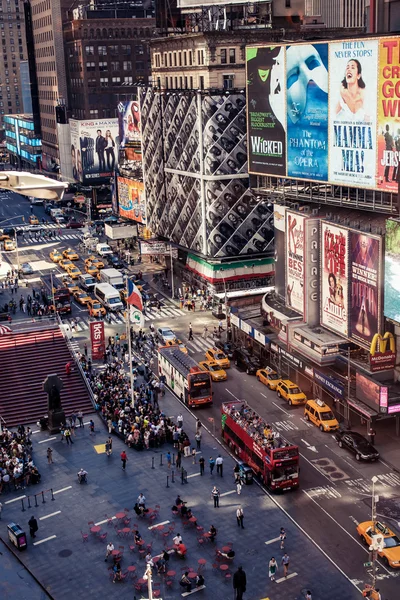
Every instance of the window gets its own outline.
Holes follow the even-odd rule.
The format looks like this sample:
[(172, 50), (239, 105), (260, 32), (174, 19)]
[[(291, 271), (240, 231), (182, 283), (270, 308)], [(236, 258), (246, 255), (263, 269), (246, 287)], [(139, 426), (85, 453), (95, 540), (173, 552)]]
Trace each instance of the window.
[(285, 0), (285, 7), (287, 8), (291, 8), (291, 0)]
[(228, 89), (232, 89), (234, 87), (233, 82), (234, 84), (234, 75), (232, 74), (226, 74), (228, 75), (223, 75), (223, 89), (228, 90)]
[(131, 76), (124, 76), (124, 83), (128, 84), (132, 84), (133, 82), (133, 77)]
[(107, 47), (105, 46), (98, 46), (98, 52), (99, 56), (106, 56), (107, 54)]
[(108, 85), (109, 80), (108, 77), (101, 77), (100, 80), (100, 86), (103, 87), (107, 87)]
[(94, 46), (85, 46), (85, 52), (86, 56), (90, 56), (94, 55)]
[(135, 45), (135, 54), (144, 54), (144, 47), (141, 43), (140, 45)]
[(86, 66), (87, 71), (95, 71), (95, 62), (88, 62), (87, 61)]
[(199, 88), (203, 90), (204, 88), (204, 76), (200, 76), (199, 79)]
[(227, 50), (225, 49), (221, 49), (221, 64), (226, 64), (227, 62)]
[(125, 55), (131, 55), (131, 46), (129, 45), (122, 45), (121, 48), (122, 54)]
[(120, 67), (120, 65), (119, 61), (114, 61), (110, 63), (111, 67), (111, 71), (118, 71)]
[(144, 62), (142, 61), (136, 61), (136, 70), (139, 71), (143, 71), (144, 69)]
[(112, 45), (108, 47), (110, 55), (118, 55), (119, 51), (119, 47), (116, 45)]
[(94, 118), (98, 118), (98, 111), (99, 113), (98, 109), (91, 109), (90, 111), (89, 109), (90, 116)]
[(106, 62), (99, 62), (99, 71), (103, 72), (108, 70), (108, 63)]
[(123, 61), (123, 70), (126, 71), (131, 71), (132, 69), (132, 62), (130, 61)]
[(88, 83), (88, 87), (96, 87), (97, 85), (97, 79), (95, 78), (89, 78), (87, 79)]
[(235, 49), (229, 49), (229, 62), (230, 64), (234, 64), (236, 62), (235, 53)]
[(112, 83), (115, 84), (120, 84), (121, 80), (122, 79), (118, 76), (116, 77), (112, 77)]

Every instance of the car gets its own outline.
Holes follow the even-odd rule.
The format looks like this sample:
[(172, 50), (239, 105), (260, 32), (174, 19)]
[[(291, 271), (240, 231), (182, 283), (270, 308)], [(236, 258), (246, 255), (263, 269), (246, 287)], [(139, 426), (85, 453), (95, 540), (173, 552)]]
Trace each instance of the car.
[(0, 232), (0, 242), (2, 241), (9, 240), (10, 238), (10, 236), (6, 233), (4, 233), (4, 230), (1, 234)]
[(98, 278), (100, 271), (94, 266), (90, 264), (89, 265), (85, 265), (85, 272), (90, 275), (94, 277)]
[(93, 290), (96, 284), (96, 281), (94, 277), (88, 274), (82, 274), (80, 278), (80, 285), (81, 283), (83, 289), (87, 291)]
[(14, 240), (12, 239), (5, 239), (4, 242), (4, 250), (7, 251), (13, 251), (16, 249), (16, 245)]
[(105, 316), (106, 314), (106, 310), (98, 300), (92, 298), (91, 297), (87, 303), (87, 305), (88, 311), (90, 316), (94, 317), (98, 317)]
[(298, 405), (303, 404), (307, 401), (307, 397), (302, 391), (296, 384), (289, 380), (281, 380), (281, 382), (277, 385), (276, 390), (278, 397), (287, 400), (289, 405)]
[(282, 380), (274, 370), (273, 371), (270, 367), (266, 367), (258, 370), (256, 373), (256, 378), (270, 389), (275, 391), (278, 385)]
[(50, 256), (49, 254), (51, 260), (56, 263), (59, 263), (63, 258), (62, 254), (57, 250), (54, 250), (50, 252)]
[(228, 358), (222, 351), (217, 348), (209, 348), (205, 354), (206, 361), (216, 362), (221, 368), (225, 369), (230, 368), (230, 362)]
[(104, 268), (105, 264), (103, 260), (100, 259), (93, 255), (90, 255), (89, 257), (85, 259), (85, 265), (91, 265), (96, 267), (96, 269), (99, 269)]
[(223, 351), (226, 356), (230, 359), (232, 359), (235, 348), (234, 344), (230, 342), (224, 342), (220, 340), (219, 340), (215, 342), (215, 347)]
[(82, 273), (79, 268), (74, 265), (70, 266), (68, 266), (67, 269), (68, 275), (73, 279), (77, 279)]
[(104, 223), (118, 223), (119, 219), (118, 217), (114, 216), (110, 216), (104, 219)]
[(30, 215), (29, 218), (29, 223), (32, 225), (39, 225), (39, 221), (37, 217), (34, 215)]
[(69, 229), (76, 229), (85, 227), (83, 222), (71, 220), (66, 224), (66, 228)]
[(308, 399), (304, 408), (304, 415), (306, 420), (311, 422), (324, 432), (339, 430), (339, 424), (332, 411), (329, 406), (319, 399)]
[(364, 544), (369, 548), (372, 544), (374, 534), (375, 535), (379, 535), (383, 537), (384, 548), (382, 550), (378, 550), (379, 557), (389, 566), (395, 569), (400, 569), (400, 539), (390, 528), (380, 521), (375, 521), (375, 527), (373, 521), (366, 521), (358, 524), (356, 528), (363, 544)]
[(168, 340), (165, 342), (165, 346), (170, 347), (178, 347), (183, 353), (188, 354), (188, 350), (187, 348), (181, 340), (177, 338), (176, 338), (172, 340)]
[(63, 257), (72, 261), (77, 260), (79, 260), (79, 256), (72, 248), (68, 248), (62, 252), (63, 256)]
[(54, 204), (52, 203), (46, 203), (45, 208), (45, 210), (44, 208), (46, 214), (50, 215), (50, 211), (54, 208)]
[(147, 309), (148, 308), (156, 307), (160, 306), (160, 307), (164, 305), (163, 301), (157, 297), (157, 294), (151, 293), (147, 293), (142, 289), (141, 293), (143, 301)]
[(59, 260), (58, 263), (61, 268), (65, 270), (67, 270), (68, 266), (74, 266), (74, 265), (71, 260), (63, 258), (64, 259)]
[(170, 329), (165, 327), (161, 327), (157, 329), (157, 334), (158, 338), (161, 342), (165, 344), (168, 340), (172, 340), (176, 339), (176, 334)]
[(124, 264), (123, 263), (118, 256), (114, 255), (108, 255), (106, 258), (107, 262), (110, 266), (115, 268), (118, 269), (123, 268)]
[(357, 461), (365, 460), (369, 460), (373, 461), (379, 459), (379, 453), (373, 445), (363, 436), (357, 432), (349, 430), (340, 430), (335, 433), (335, 438), (340, 448), (345, 448), (354, 453)]
[(22, 233), (22, 229), (20, 228), (9, 227), (5, 227), (3, 230), (3, 234), (7, 235), (8, 237), (15, 238), (15, 235), (18, 235)]
[(244, 370), (251, 375), (255, 375), (257, 371), (261, 368), (260, 362), (257, 357), (250, 354), (248, 350), (241, 348), (235, 348), (233, 358), (237, 367)]
[(213, 361), (200, 361), (199, 364), (201, 370), (209, 372), (213, 381), (217, 382), (220, 381), (225, 381), (227, 378), (227, 374), (225, 370), (221, 368), (221, 367), (217, 362)]
[(44, 200), (40, 198), (30, 197), (30, 204), (33, 205), (42, 205), (44, 204)]
[(76, 301), (77, 302), (82, 305), (86, 306), (88, 301), (91, 299), (86, 292), (80, 289), (73, 293), (73, 296)]
[(71, 294), (73, 294), (76, 292), (80, 291), (80, 289), (78, 285), (71, 279), (68, 277), (63, 277), (62, 282), (63, 280), (63, 285), (68, 289)]
[(56, 215), (54, 219), (54, 222), (59, 225), (64, 225), (66, 221), (64, 216), (60, 215)]
[(20, 267), (20, 271), (25, 275), (32, 274), (34, 271), (30, 263), (22, 263), (22, 264)]

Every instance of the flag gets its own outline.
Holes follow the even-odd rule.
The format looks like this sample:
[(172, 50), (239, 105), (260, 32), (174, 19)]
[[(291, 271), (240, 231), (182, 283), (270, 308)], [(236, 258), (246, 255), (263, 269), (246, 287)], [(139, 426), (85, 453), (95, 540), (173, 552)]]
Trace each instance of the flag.
[(141, 294), (137, 287), (132, 281), (128, 279), (128, 289), (127, 304), (131, 305), (138, 309), (138, 310), (143, 311), (143, 302)]

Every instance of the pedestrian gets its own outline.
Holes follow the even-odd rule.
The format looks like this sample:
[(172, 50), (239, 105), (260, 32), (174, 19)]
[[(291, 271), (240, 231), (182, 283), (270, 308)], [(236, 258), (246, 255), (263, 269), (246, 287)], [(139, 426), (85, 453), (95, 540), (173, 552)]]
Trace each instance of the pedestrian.
[[(305, 596), (305, 600), (312, 600), (312, 597), (310, 589), (309, 591), (308, 589)], [(379, 592), (379, 590), (374, 590), (377, 591)]]
[(183, 418), (182, 414), (179, 414), (177, 417), (177, 425), (178, 429), (182, 429), (183, 425)]
[(196, 464), (196, 449), (194, 448), (192, 448), (192, 452), (191, 452), (192, 454), (193, 464)]
[(286, 579), (288, 572), (290, 559), (287, 553), (285, 552), (284, 556), (282, 557), (281, 564), (283, 565), (284, 571), (284, 576)]
[(215, 485), (212, 490), (211, 495), (214, 501), (214, 507), (219, 507), (219, 501), (220, 493), (217, 487)]
[(85, 341), (84, 346), (84, 352), (86, 357), (87, 357), (88, 353), (87, 343)]
[(209, 460), (210, 475), (214, 474), (213, 473), (213, 472), (215, 465), (215, 459), (212, 458), (214, 457), (210, 457)]
[(108, 438), (105, 444), (105, 447), (106, 455), (109, 457), (111, 454), (110, 442), (109, 444), (110, 437), (109, 440)]
[(242, 566), (239, 566), (237, 571), (234, 573), (233, 580), (233, 586), (236, 593), (236, 600), (243, 600), (243, 595), (246, 591), (246, 585), (247, 581), (245, 572), (243, 570)]
[(180, 580), (180, 585), (185, 588), (187, 594), (191, 592), (191, 582), (188, 576), (189, 575), (189, 571), (185, 571)]
[(122, 464), (122, 468), (125, 472), (126, 466), (126, 462), (128, 459), (125, 450), (123, 450), (120, 455), (121, 460)]
[(280, 529), (280, 533), (279, 537), (280, 541), (280, 549), (284, 549), (284, 544), (286, 537), (286, 533), (284, 528), (282, 526)]
[(53, 463), (52, 454), (52, 449), (49, 447), (48, 446), (47, 453), (48, 464), (52, 464)]
[(179, 469), (181, 468), (181, 462), (182, 454), (180, 450), (178, 450), (176, 460), (176, 468)]
[(197, 449), (199, 452), (201, 449), (201, 433), (199, 430), (195, 435), (195, 437)]
[(244, 528), (243, 521), (244, 517), (244, 513), (242, 508), (240, 505), (236, 511), (237, 523), (238, 527), (241, 527), (243, 530)]
[(172, 468), (171, 467), (172, 460), (170, 452), (168, 451), (166, 455), (168, 469)]
[(114, 546), (112, 542), (111, 541), (107, 543), (106, 554), (105, 561), (106, 563), (108, 558), (111, 554), (112, 556), (113, 549), (114, 551)]
[(0, 519), (1, 521), (1, 517), (3, 508), (3, 505), (0, 501)]
[(275, 581), (275, 577), (278, 567), (277, 563), (274, 557), (273, 556), (269, 562), (269, 577), (271, 581)]
[(204, 457), (202, 457), (199, 459), (200, 471), (200, 475), (202, 476), (204, 475), (205, 463)]
[(83, 417), (83, 413), (80, 409), (77, 414), (77, 416), (79, 423), (79, 427), (83, 427), (84, 429)]
[(67, 445), (71, 444), (72, 446), (73, 442), (71, 436), (71, 432), (70, 428), (66, 428), (64, 434), (64, 436), (67, 442)]
[(207, 326), (204, 326), (202, 336), (203, 339), (206, 339), (207, 338), (208, 330)]
[(237, 494), (240, 495), (241, 493), (242, 488), (242, 484), (241, 484), (240, 480), (239, 480), (236, 485)]
[(32, 516), (29, 521), (28, 523), (30, 531), (30, 535), (33, 539), (34, 538), (36, 537), (36, 533), (38, 530), (38, 524), (36, 518), (33, 516)]
[(189, 323), (189, 335), (188, 337), (189, 341), (190, 341), (194, 339), (193, 336), (193, 332), (191, 323)]
[(223, 330), (223, 325), (221, 320), (219, 320), (218, 327), (218, 333), (222, 332)]
[(196, 433), (201, 433), (201, 429), (202, 425), (201, 421), (198, 419), (197, 418), (196, 425)]
[(220, 455), (219, 454), (215, 462), (217, 467), (217, 474), (220, 474), (221, 477), (223, 477), (223, 459)]
[(140, 493), (137, 499), (137, 502), (138, 506), (144, 510), (145, 508), (146, 499), (143, 493)]
[(91, 419), (90, 418), (89, 425), (90, 431), (90, 435), (94, 434), (95, 432), (95, 428), (94, 421)]

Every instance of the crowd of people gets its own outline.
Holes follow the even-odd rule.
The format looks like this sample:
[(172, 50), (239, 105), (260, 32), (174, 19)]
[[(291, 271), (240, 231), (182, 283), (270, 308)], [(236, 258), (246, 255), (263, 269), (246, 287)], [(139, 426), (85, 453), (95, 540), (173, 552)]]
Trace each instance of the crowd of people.
[(231, 407), (230, 415), (260, 446), (266, 449), (277, 448), (285, 445), (285, 443), (280, 437), (279, 432), (273, 430), (272, 426), (264, 421), (261, 416), (260, 416), (245, 403), (244, 402), (238, 411), (235, 407)]
[(30, 428), (20, 425), (16, 431), (12, 432), (4, 427), (0, 432), (0, 494), (19, 489), (23, 489), (31, 484), (36, 484), (40, 482), (41, 476), (32, 459), (32, 451), (31, 432)]

